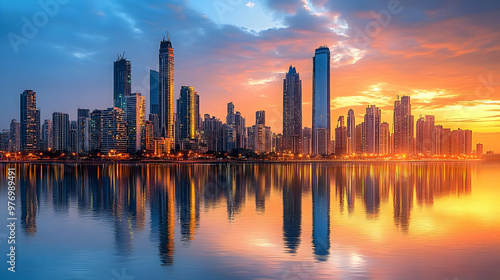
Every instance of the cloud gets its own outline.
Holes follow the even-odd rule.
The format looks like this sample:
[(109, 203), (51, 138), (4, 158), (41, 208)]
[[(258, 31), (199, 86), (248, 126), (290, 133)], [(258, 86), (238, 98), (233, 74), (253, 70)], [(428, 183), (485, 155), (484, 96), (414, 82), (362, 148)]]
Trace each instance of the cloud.
[(246, 5), (247, 7), (252, 8), (255, 6), (255, 3), (251, 2), (248, 2)]

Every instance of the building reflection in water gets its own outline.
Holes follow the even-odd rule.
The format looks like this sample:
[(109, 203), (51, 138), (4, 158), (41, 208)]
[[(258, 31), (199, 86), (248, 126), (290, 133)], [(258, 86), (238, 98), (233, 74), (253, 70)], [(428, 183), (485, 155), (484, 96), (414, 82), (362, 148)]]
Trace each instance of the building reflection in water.
[(313, 220), (312, 239), (315, 258), (320, 261), (326, 261), (328, 258), (330, 247), (330, 189), (329, 182), (330, 184), (328, 166), (320, 166), (322, 165), (314, 166), (312, 172), (312, 192), (313, 214)]
[(301, 169), (296, 165), (284, 165), (280, 178), (280, 182), (283, 189), (282, 191), (283, 217), (283, 239), (285, 248), (285, 252), (295, 254), (299, 246), (301, 237), (301, 224), (302, 202), (302, 185), (303, 183)]
[[(261, 215), (276, 215), (266, 208), (266, 200), (272, 198), (272, 192), (281, 194), (283, 214), (283, 245), (285, 253), (296, 254), (302, 243), (303, 218), (310, 206), (304, 204), (304, 195), (312, 195), (312, 251), (316, 260), (323, 261), (328, 259), (331, 247), (330, 213), (347, 211), (348, 215), (360, 210), (365, 211), (367, 219), (379, 219), (381, 204), (392, 205), (395, 228), (407, 233), (411, 228), (411, 213), (414, 203), (420, 206), (432, 206), (437, 197), (469, 195), (471, 191), (472, 163), (426, 163), (395, 163), (295, 164), (291, 163), (246, 165), (242, 164), (189, 165), (127, 164), (65, 165), (17, 164), (21, 204), (21, 224), (26, 235), (32, 236), (37, 234), (37, 217), (40, 205), (51, 206), (57, 215), (68, 216), (71, 211), (78, 211), (79, 215), (108, 220), (114, 235), (114, 246), (118, 255), (128, 256), (133, 252), (134, 235), (149, 226), (151, 240), (158, 244), (158, 255), (162, 264), (168, 265), (174, 262), (176, 221), (182, 244), (191, 244), (200, 226), (200, 210), (207, 211), (221, 207), (227, 207), (228, 223), (237, 220), (240, 212), (249, 207)], [(6, 173), (1, 173), (0, 179), (6, 182)], [(146, 225), (146, 216), (150, 214), (150, 225)], [(330, 200), (330, 191), (334, 192), (334, 201)], [(0, 194), (6, 196), (6, 190), (2, 188)]]

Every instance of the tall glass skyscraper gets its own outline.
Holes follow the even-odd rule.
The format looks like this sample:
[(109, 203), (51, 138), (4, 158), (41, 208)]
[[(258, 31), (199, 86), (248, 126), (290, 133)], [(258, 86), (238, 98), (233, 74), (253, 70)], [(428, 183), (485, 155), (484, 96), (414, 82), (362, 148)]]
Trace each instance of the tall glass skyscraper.
[(122, 56), (119, 56), (117, 60), (114, 63), (114, 107), (120, 108), (120, 109), (124, 110), (125, 106), (125, 98), (131, 95), (131, 62), (127, 60)]
[(25, 90), (20, 96), (20, 133), (21, 135), (20, 140), (20, 145), (21, 151), (34, 151), (38, 149), (38, 142), (40, 133), (39, 128), (39, 123), (37, 125), (37, 118), (39, 122), (39, 112), (37, 114), (36, 103), (36, 92), (29, 90)]
[(160, 44), (159, 55), (159, 78), (158, 82), (159, 90), (159, 96), (158, 100), (159, 104), (158, 110), (160, 122), (160, 128), (162, 137), (169, 138), (173, 144), (174, 134), (174, 112), (175, 108), (174, 95), (174, 51), (169, 37), (166, 41), (164, 37)]
[(347, 144), (348, 154), (351, 154), (356, 153), (356, 146), (355, 142), (356, 138), (355, 126), (355, 115), (353, 109), (348, 110), (347, 123)]
[(414, 134), (414, 117), (411, 113), (411, 105), (409, 96), (403, 96), (399, 101), (399, 95), (397, 100), (394, 105), (394, 118), (393, 122), (394, 132), (394, 152), (397, 154), (410, 154), (413, 152)]
[(196, 111), (200, 110), (196, 108), (196, 97), (197, 93), (195, 92), (193, 87), (187, 86), (182, 86), (179, 99), (177, 100), (178, 118), (179, 126), (179, 130), (178, 141), (190, 141), (196, 139), (196, 125), (198, 116), (196, 116)]
[(158, 78), (159, 80), (159, 75), (158, 71), (152, 70), (150, 70), (150, 114), (158, 114), (158, 107), (159, 105), (158, 103), (159, 93), (158, 83), (159, 84)]
[(330, 51), (327, 46), (323, 46), (316, 49), (314, 58), (313, 59), (313, 101), (312, 132), (313, 132), (312, 139), (313, 154), (318, 155), (329, 154), (329, 145), (331, 136), (330, 113)]
[(302, 153), (302, 92), (300, 76), (295, 67), (290, 66), (289, 70), (283, 82), (283, 127), (284, 149), (293, 153)]

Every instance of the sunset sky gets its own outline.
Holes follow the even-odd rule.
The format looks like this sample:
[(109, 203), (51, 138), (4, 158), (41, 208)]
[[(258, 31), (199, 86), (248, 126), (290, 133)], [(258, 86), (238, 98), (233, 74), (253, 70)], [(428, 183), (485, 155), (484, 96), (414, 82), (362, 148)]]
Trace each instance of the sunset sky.
[[(71, 119), (75, 119), (77, 108), (102, 109), (112, 106), (112, 86), (113, 64), (119, 52), (132, 62), (132, 91), (146, 95), (149, 104), (149, 69), (158, 69), (158, 50), (161, 39), (169, 31), (175, 54), (175, 77), (176, 99), (182, 85), (192, 85), (201, 97), (200, 111), (225, 120), (226, 103), (233, 102), (246, 119), (248, 126), (255, 122), (255, 110), (266, 110), (266, 122), (276, 132), (281, 133), (283, 78), (290, 65), (296, 67), (301, 76), (303, 89), (303, 125), (310, 128), (312, 111), (312, 58), (317, 47), (328, 44), (332, 54), (331, 89), (332, 126), (351, 108), (355, 110), (358, 125), (367, 105), (378, 105), (382, 110), (382, 119), (392, 124), (393, 104), (398, 95), (411, 95), (415, 119), (424, 114), (435, 115), (437, 124), (454, 129), (473, 129), (474, 143), (483, 142), (486, 150), (500, 150), (500, 2), (493, 0), (468, 1), (464, 0), (361, 0), (357, 1), (297, 0), (235, 0), (101, 1), (41, 0), (52, 3), (48, 15), (38, 1), (1, 1), (0, 6), (0, 50), (2, 61), (0, 68), (0, 129), (8, 128), (11, 118), (19, 119), (19, 94), (26, 89), (37, 91), (37, 104), (42, 113), (42, 119), (50, 119), (53, 111), (69, 113)], [(35, 32), (26, 28), (27, 22), (37, 24)]]

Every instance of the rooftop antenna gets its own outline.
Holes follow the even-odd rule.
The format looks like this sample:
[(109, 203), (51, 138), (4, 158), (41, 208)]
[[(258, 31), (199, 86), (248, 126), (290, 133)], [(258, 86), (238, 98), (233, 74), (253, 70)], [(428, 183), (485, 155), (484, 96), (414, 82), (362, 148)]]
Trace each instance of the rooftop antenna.
[(167, 37), (168, 41), (170, 41), (169, 32), (168, 30), (167, 32)]

